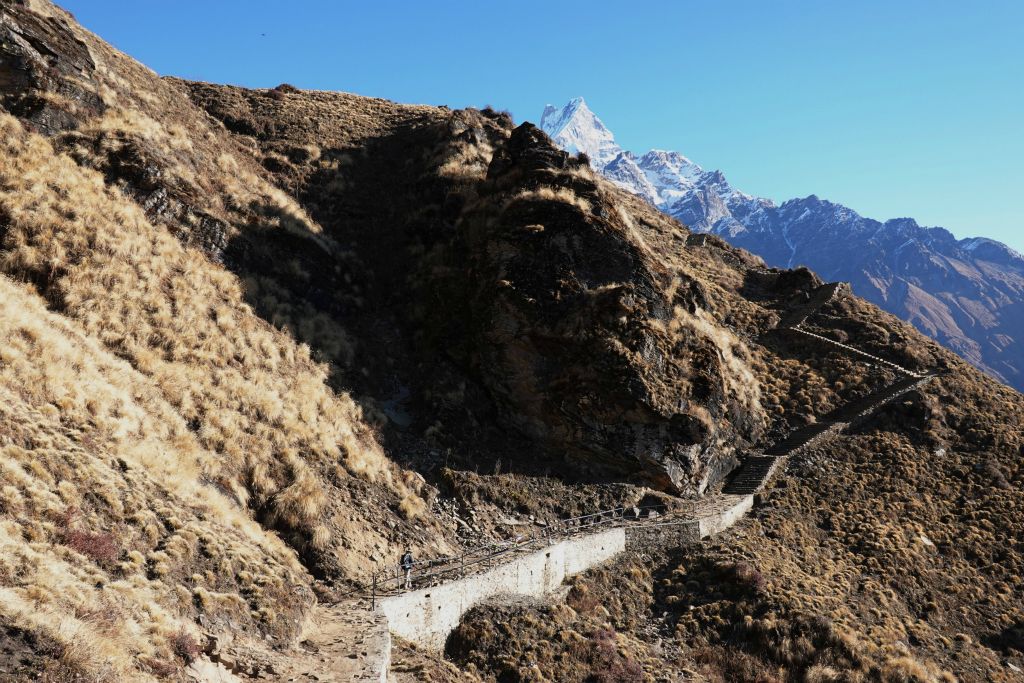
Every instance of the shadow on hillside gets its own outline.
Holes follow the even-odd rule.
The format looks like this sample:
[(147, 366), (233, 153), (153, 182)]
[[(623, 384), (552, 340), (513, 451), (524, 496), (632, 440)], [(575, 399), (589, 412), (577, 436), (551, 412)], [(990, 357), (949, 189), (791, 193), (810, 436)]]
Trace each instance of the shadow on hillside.
[(1019, 656), (1024, 655), (1024, 621), (1017, 621), (1000, 632), (992, 634), (981, 639), (985, 645), (1004, 654), (1015, 654)]
[(744, 275), (743, 282), (738, 293), (747, 300), (769, 307), (779, 301), (778, 283), (779, 275), (772, 272), (756, 270), (748, 270)]
[[(600, 476), (569, 467), (559, 458), (550, 458), (528, 440), (501, 427), (489, 395), (451, 359), (471, 319), (457, 308), (459, 298), (435, 287), (421, 274), (427, 269), (449, 267), (443, 263), (426, 263), (424, 255), (450, 240), (462, 204), (436, 172), (434, 151), (444, 131), (429, 125), (399, 129), (389, 136), (370, 140), (358, 149), (322, 149), (321, 165), (303, 180), (298, 200), (323, 228), (331, 250), (324, 250), (318, 241), (275, 227), (293, 219), (274, 206), (251, 207), (266, 221), (248, 226), (231, 239), (224, 253), (225, 264), (242, 279), (245, 299), (260, 317), (310, 347), (313, 357), (328, 366), (333, 389), (350, 394), (377, 429), (384, 449), (400, 465), (418, 471), (436, 485), (444, 467), (482, 473), (501, 472), (603, 481)], [(429, 331), (415, 321), (430, 318)]]

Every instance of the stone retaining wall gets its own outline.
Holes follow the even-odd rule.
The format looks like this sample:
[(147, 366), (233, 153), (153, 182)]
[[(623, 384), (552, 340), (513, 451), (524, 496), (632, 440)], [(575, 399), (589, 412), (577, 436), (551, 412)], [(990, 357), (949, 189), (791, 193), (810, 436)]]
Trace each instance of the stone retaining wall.
[(729, 528), (745, 515), (753, 507), (753, 495), (722, 495), (705, 513), (698, 517), (700, 538), (704, 538), (721, 532)]
[(698, 542), (702, 539), (721, 532), (732, 526), (750, 510), (753, 504), (753, 495), (722, 495), (706, 503), (693, 518), (626, 527), (626, 547), (630, 550), (636, 550), (652, 545), (673, 547)]
[(392, 633), (424, 647), (436, 650), (443, 649), (448, 636), (459, 624), (462, 616), (474, 606), (488, 599), (502, 594), (539, 597), (557, 589), (565, 579), (611, 559), (626, 550), (625, 530), (621, 527), (567, 539), (535, 552), (514, 559), (506, 564), (449, 583), (378, 599), (377, 610), (386, 616)]
[(645, 543), (680, 544), (691, 543), (729, 528), (753, 506), (753, 495), (725, 495), (706, 502), (693, 517), (684, 520), (620, 527), (567, 539), (483, 572), (444, 584), (377, 599), (377, 611), (386, 616), (392, 633), (424, 647), (442, 650), (449, 635), (459, 624), (463, 615), (474, 606), (496, 596), (505, 595), (539, 597), (554, 591), (569, 577), (612, 559), (629, 548), (642, 547)]

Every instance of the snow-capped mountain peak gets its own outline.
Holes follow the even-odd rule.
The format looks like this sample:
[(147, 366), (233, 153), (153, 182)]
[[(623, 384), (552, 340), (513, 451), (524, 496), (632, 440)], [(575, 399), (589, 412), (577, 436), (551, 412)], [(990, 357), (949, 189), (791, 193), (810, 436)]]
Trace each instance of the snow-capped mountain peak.
[[(643, 197), (652, 204), (671, 214), (682, 213), (696, 230), (711, 229), (717, 219), (728, 217), (730, 204), (749, 204), (737, 207), (738, 213), (747, 214), (771, 202), (748, 195), (733, 189), (719, 171), (708, 171), (678, 152), (657, 149), (651, 150), (638, 157), (617, 144), (613, 134), (588, 106), (582, 96), (571, 100), (560, 108), (548, 104), (542, 114), (540, 126), (561, 148), (572, 153), (586, 152), (593, 168), (615, 183)], [(705, 194), (714, 193), (713, 208), (707, 206), (694, 212), (696, 206), (704, 206), (706, 202), (694, 202), (694, 193)]]
[(580, 111), (585, 117), (588, 112), (592, 115), (583, 97), (577, 97), (569, 101), (565, 106), (558, 108), (550, 104), (546, 105), (541, 120), (541, 128), (545, 130), (550, 136), (554, 137), (566, 127), (571, 119)]
[(561, 147), (571, 153), (585, 152), (590, 158), (594, 167), (598, 170), (614, 160), (623, 151), (615, 141), (611, 132), (595, 114), (591, 111), (582, 97), (571, 99), (563, 108), (559, 109), (551, 105), (545, 107), (541, 120), (540, 127)]

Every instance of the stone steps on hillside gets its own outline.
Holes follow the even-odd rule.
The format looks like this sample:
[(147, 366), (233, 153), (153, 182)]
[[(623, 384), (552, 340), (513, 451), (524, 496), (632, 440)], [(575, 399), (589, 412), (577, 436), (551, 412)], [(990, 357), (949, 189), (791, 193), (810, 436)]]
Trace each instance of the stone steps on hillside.
[(918, 388), (927, 383), (937, 375), (927, 373), (922, 375), (909, 375), (862, 398), (848, 403), (832, 413), (831, 417), (839, 421), (851, 422), (857, 419), (875, 412), (897, 398)]
[(755, 494), (769, 478), (778, 462), (778, 458), (765, 455), (752, 455), (747, 457), (742, 466), (724, 488), (722, 493), (729, 494)]
[(829, 432), (844, 426), (826, 416), (821, 421), (796, 429), (780, 441), (765, 450), (765, 455), (774, 456), (788, 455), (802, 448), (827, 436)]
[(752, 494), (760, 491), (785, 459), (802, 449), (820, 442), (841, 432), (853, 422), (875, 412), (897, 398), (918, 388), (933, 379), (936, 374), (926, 374), (921, 376), (909, 376), (841, 407), (815, 423), (791, 432), (786, 438), (766, 449), (764, 454), (749, 455), (722, 490), (727, 494)]
[(924, 376), (905, 368), (895, 363), (881, 358), (851, 346), (809, 331), (799, 327), (791, 327), (790, 329), (794, 332), (807, 336), (870, 360), (873, 362), (884, 365), (910, 377), (922, 377)]

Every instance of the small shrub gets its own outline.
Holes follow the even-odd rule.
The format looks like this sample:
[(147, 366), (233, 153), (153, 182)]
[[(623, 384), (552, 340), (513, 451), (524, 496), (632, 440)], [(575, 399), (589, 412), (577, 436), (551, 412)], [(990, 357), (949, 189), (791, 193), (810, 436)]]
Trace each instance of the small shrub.
[(700, 666), (701, 672), (710, 683), (775, 683), (780, 680), (773, 668), (760, 660), (742, 651), (728, 650), (722, 647), (704, 647), (694, 651), (694, 659)]
[(88, 556), (97, 562), (102, 563), (112, 562), (116, 560), (120, 551), (119, 546), (112, 534), (108, 533), (92, 533), (80, 530), (66, 531), (64, 537), (64, 544), (78, 552)]
[(190, 663), (196, 659), (200, 651), (198, 643), (192, 635), (183, 629), (171, 637), (170, 643), (171, 648), (175, 655), (186, 663)]
[(936, 679), (926, 666), (920, 662), (909, 657), (902, 657), (888, 661), (881, 671), (881, 680), (885, 683), (929, 683)]
[(410, 493), (402, 498), (399, 504), (399, 509), (403, 517), (408, 520), (414, 520), (422, 518), (427, 512), (426, 503), (419, 497)]
[(592, 642), (595, 652), (595, 663), (593, 675), (593, 680), (597, 683), (641, 683), (644, 679), (643, 670), (639, 663), (621, 654), (618, 650), (615, 631), (608, 629), (598, 629), (592, 635)]
[(168, 678), (175, 675), (178, 671), (178, 666), (174, 663), (153, 658), (149, 658), (143, 662), (152, 674), (161, 678)]
[(61, 536), (61, 542), (68, 547), (90, 558), (99, 563), (110, 563), (115, 561), (120, 553), (119, 544), (113, 534), (105, 532), (95, 533), (73, 528), (78, 517), (77, 509), (69, 508), (60, 518), (59, 523), (63, 530)]
[(765, 579), (762, 573), (751, 564), (744, 562), (738, 562), (732, 568), (732, 572), (737, 582), (747, 586), (755, 593), (759, 593), (763, 591), (765, 586)]
[(583, 613), (588, 613), (594, 611), (601, 603), (597, 596), (584, 584), (580, 583), (572, 586), (566, 598), (566, 604), (578, 612)]
[(500, 120), (505, 119), (509, 125), (513, 125), (513, 118), (511, 112), (507, 110), (496, 110), (492, 105), (488, 104), (481, 111), (482, 114), (488, 118), (496, 120)]

